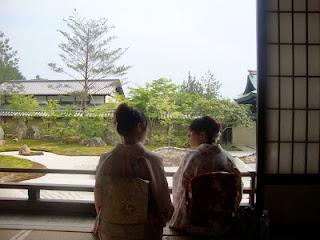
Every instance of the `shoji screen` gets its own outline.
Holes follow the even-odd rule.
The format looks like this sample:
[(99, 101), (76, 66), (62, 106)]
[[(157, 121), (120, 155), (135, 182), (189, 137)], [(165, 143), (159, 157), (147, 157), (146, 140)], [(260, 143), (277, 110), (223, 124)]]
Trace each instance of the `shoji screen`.
[[(311, 176), (315, 180), (320, 172), (320, 45), (320, 0), (258, 0), (258, 15), (259, 51), (258, 77), (260, 82), (259, 91), (263, 96), (260, 100), (260, 119), (263, 125), (259, 124), (260, 134), (260, 158), (264, 161), (258, 165), (260, 176), (263, 180), (262, 190), (266, 207), (273, 208), (276, 216), (281, 218), (286, 215), (285, 209), (289, 210), (299, 209), (297, 199), (303, 200), (308, 194), (300, 199), (294, 193), (298, 191), (303, 192), (310, 186), (310, 195), (319, 194), (319, 184), (306, 181)], [(311, 199), (309, 204), (314, 204)]]
[(309, 174), (319, 173), (320, 166), (319, 162), (320, 156), (319, 148), (320, 140), (320, 0), (269, 0), (267, 5), (266, 22), (266, 39), (267, 63), (266, 99), (265, 103), (266, 111), (266, 157), (265, 174)]

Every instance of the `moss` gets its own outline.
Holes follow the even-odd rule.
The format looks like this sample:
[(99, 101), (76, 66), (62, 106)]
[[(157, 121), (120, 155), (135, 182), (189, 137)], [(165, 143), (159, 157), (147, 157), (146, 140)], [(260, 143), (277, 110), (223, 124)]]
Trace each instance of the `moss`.
[[(11, 156), (6, 156), (0, 155), (0, 168), (44, 168), (46, 167), (38, 163), (33, 162), (29, 160), (15, 157)], [(15, 182), (32, 179), (40, 177), (46, 174), (41, 173), (20, 173), (4, 172), (0, 172), (0, 182)]]
[[(33, 151), (43, 151), (50, 152), (61, 155), (74, 156), (98, 156), (105, 152), (110, 151), (115, 146), (106, 145), (108, 146), (94, 147), (89, 147), (78, 144), (67, 144), (59, 142), (50, 141), (36, 140), (26, 139), (19, 142), (15, 142), (9, 139), (7, 140), (5, 145), (0, 146), (0, 152), (11, 151), (18, 151), (23, 144), (26, 144)], [(153, 150), (158, 147), (152, 146), (147, 146), (148, 150)]]

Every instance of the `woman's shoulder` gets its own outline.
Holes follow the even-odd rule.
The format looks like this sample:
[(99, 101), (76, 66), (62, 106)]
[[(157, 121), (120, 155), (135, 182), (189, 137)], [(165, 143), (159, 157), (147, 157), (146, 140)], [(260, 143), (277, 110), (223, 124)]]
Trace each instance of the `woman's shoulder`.
[(211, 155), (224, 154), (224, 151), (222, 147), (218, 144), (202, 144), (197, 148), (199, 152), (209, 154)]
[(195, 158), (193, 157), (197, 157), (202, 153), (198, 150), (200, 149), (195, 148), (197, 149), (186, 149), (185, 153), (183, 158), (186, 159)]
[(111, 154), (112, 151), (108, 151), (110, 152), (105, 152), (100, 155), (100, 160), (104, 160), (108, 158)]
[(111, 153), (111, 150), (110, 152), (106, 152), (101, 154), (99, 160), (97, 167), (99, 167), (97, 168), (101, 167), (104, 162), (110, 157)]
[(163, 159), (154, 152), (151, 151), (145, 148), (144, 153), (144, 157), (149, 160), (151, 164), (161, 165), (162, 167), (163, 163)]

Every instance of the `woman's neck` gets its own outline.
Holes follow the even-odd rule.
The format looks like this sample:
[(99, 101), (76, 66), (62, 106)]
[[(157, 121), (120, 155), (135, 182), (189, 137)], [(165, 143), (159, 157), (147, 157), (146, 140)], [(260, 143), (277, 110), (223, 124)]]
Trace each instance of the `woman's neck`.
[(129, 138), (124, 138), (124, 144), (129, 145), (131, 145), (139, 143), (139, 141), (137, 139), (128, 137)]

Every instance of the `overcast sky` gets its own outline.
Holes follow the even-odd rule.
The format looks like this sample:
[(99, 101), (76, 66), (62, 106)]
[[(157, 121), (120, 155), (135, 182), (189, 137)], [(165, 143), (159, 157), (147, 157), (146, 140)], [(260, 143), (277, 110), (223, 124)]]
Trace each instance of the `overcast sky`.
[(112, 46), (119, 47), (129, 47), (127, 53), (121, 58), (120, 62), (132, 66), (127, 77), (130, 86), (141, 86), (146, 82), (163, 77), (169, 78), (178, 84), (187, 78), (188, 70), (198, 78), (210, 69), (222, 84), (221, 91), (222, 97), (233, 98), (244, 91), (248, 69), (256, 70), (256, 0), (112, 0), (0, 0), (0, 28), (10, 40), (10, 44), (18, 53), (20, 60), (19, 66), (22, 73), (27, 79), (31, 79), (38, 75), (44, 78), (53, 79), (66, 79), (66, 76), (52, 72), (47, 65), (50, 61), (60, 63), (58, 45), (62, 39), (56, 29), (66, 29), (62, 18), (70, 16), (75, 7), (79, 15), (90, 18), (106, 17), (115, 28), (112, 33), (118, 37)]

